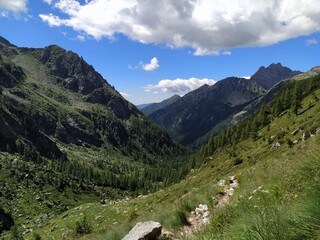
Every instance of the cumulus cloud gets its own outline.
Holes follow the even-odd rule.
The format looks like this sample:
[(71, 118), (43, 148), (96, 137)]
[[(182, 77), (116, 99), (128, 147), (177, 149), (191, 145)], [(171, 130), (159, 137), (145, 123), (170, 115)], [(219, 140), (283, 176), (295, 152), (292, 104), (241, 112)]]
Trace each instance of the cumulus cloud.
[(160, 67), (158, 59), (155, 57), (153, 57), (150, 62), (151, 63), (146, 64), (142, 64), (141, 67), (143, 70), (148, 71), (153, 71)]
[(21, 13), (26, 13), (28, 9), (27, 6), (27, 0), (1, 0), (0, 3), (0, 10), (1, 12), (5, 11), (12, 12), (15, 14)]
[(312, 39), (308, 39), (304, 42), (308, 45), (315, 45), (319, 42), (314, 38), (310, 38)]
[(57, 27), (63, 25), (64, 25), (64, 21), (59, 18), (59, 17), (52, 14), (47, 15), (43, 14), (40, 14), (39, 16), (43, 21), (47, 22), (50, 27), (54, 27), (53, 26)]
[(165, 93), (168, 92), (181, 93), (183, 94), (194, 90), (204, 85), (204, 84), (211, 85), (215, 84), (216, 82), (215, 80), (206, 78), (202, 79), (200, 79), (192, 77), (193, 78), (185, 79), (178, 78), (174, 80), (167, 79), (161, 80), (155, 85), (148, 85), (144, 88), (146, 92), (151, 92), (152, 90), (156, 90), (158, 89)]
[[(157, 1), (151, 0), (103, 0), (87, 1), (82, 4), (75, 0), (60, 0), (53, 6), (68, 16), (63, 18), (51, 14), (41, 14), (40, 18), (51, 26), (66, 25), (80, 32), (84, 32), (98, 40), (103, 37), (114, 38), (116, 33), (121, 33), (136, 41), (143, 43), (164, 44), (173, 48), (190, 47), (194, 48), (194, 55), (216, 55), (226, 53), (233, 48), (251, 46), (265, 46), (302, 35), (306, 35), (320, 30), (320, 5), (318, 0), (267, 0), (263, 1), (249, 0), (235, 0), (231, 1), (221, 0), (186, 0), (182, 1), (172, 0)], [(7, 0), (7, 4), (13, 1)]]

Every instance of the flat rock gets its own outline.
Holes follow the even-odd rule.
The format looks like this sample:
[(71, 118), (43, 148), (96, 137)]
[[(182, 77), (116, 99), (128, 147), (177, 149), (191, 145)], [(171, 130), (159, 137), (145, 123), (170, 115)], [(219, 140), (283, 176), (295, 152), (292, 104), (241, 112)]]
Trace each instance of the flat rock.
[(162, 227), (160, 223), (152, 221), (147, 221), (149, 222), (138, 222), (122, 240), (152, 240), (159, 239), (157, 238), (161, 235)]

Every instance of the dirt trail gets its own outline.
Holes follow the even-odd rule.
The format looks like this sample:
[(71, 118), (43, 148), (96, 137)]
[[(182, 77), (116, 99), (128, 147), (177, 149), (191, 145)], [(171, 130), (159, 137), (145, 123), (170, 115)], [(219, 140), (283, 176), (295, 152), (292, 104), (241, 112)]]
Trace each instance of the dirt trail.
[(221, 208), (225, 207), (229, 202), (231, 197), (234, 193), (235, 190), (238, 186), (238, 182), (235, 176), (229, 176), (229, 183), (230, 184), (226, 185), (224, 180), (219, 181), (219, 185), (224, 187), (224, 191), (217, 193), (215, 197), (216, 203), (212, 209), (212, 213), (208, 210), (208, 206), (205, 204), (200, 204), (195, 210), (191, 212), (187, 218), (189, 224), (182, 227), (174, 233), (164, 230), (164, 236), (168, 239), (173, 240), (177, 240), (182, 238), (180, 237), (190, 237), (201, 229), (210, 222), (210, 219), (215, 210)]

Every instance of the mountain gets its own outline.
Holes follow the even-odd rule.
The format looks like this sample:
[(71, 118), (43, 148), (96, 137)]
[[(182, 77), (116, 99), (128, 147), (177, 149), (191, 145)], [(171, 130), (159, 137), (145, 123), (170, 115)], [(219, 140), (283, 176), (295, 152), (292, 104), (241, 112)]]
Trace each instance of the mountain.
[(299, 71), (293, 71), (289, 68), (283, 66), (279, 63), (276, 64), (272, 64), (266, 68), (262, 66), (259, 69), (256, 73), (251, 76), (251, 80), (253, 80), (257, 82), (257, 84), (267, 90), (274, 86), (275, 84), (284, 79), (292, 78), (293, 77), (297, 75), (303, 73)]
[(246, 79), (231, 77), (218, 82), (212, 86), (205, 85), (187, 94), (174, 102), (174, 103), (156, 111), (149, 115), (150, 118), (160, 125), (166, 128), (172, 137), (181, 143), (187, 145), (192, 143), (198, 138), (206, 134), (212, 127), (228, 117), (229, 116), (239, 111), (246, 105), (262, 94), (264, 90), (253, 81), (250, 81)]
[[(28, 240), (36, 232), (44, 239), (61, 239), (61, 235), (68, 239), (121, 239), (139, 222), (155, 221), (161, 223), (167, 236), (159, 239), (178, 239), (182, 236), (187, 239), (319, 239), (320, 209), (319, 203), (320, 191), (320, 181), (319, 177), (320, 165), (320, 131), (320, 75), (300, 81), (289, 81), (268, 104), (259, 108), (257, 112), (238, 124), (214, 137), (198, 152), (192, 157), (194, 161), (189, 167), (189, 174), (184, 180), (151, 194), (109, 202), (102, 204), (95, 202), (81, 204), (77, 207), (68, 209), (37, 227), (37, 220), (23, 223), (27, 229), (33, 228), (33, 232), (25, 233)], [(80, 231), (79, 226), (91, 226), (90, 231)], [(296, 99), (299, 106), (296, 113), (293, 103)], [(198, 230), (193, 232), (195, 226)], [(205, 208), (209, 211), (201, 211)]]
[(151, 104), (154, 104), (152, 103), (148, 103), (144, 104), (140, 104), (135, 106), (140, 110), (146, 107)]
[(173, 96), (167, 99), (160, 102), (161, 103), (156, 103), (150, 104), (142, 108), (141, 109), (142, 112), (148, 116), (152, 114), (154, 112), (160, 109), (164, 108), (169, 105), (174, 104), (177, 100), (181, 98), (179, 95), (173, 95)]
[(0, 36), (0, 183), (0, 234), (34, 217), (39, 226), (45, 221), (70, 208), (89, 201), (96, 202), (102, 199), (114, 199), (148, 193), (178, 181), (187, 173), (187, 149), (173, 141), (167, 132), (150, 120), (133, 105), (125, 100), (98, 72), (81, 57), (56, 45), (51, 45), (44, 48), (33, 48), (17, 47)]
[(167, 129), (171, 136), (182, 144), (187, 145), (198, 146), (207, 140), (207, 134), (214, 128), (213, 132), (217, 133), (229, 124), (232, 116), (243, 111), (247, 107), (264, 95), (271, 87), (271, 83), (275, 84), (283, 80), (299, 74), (300, 72), (291, 70), (279, 64), (271, 64), (268, 68), (262, 67), (249, 79), (232, 77), (224, 79), (211, 86), (203, 86), (189, 93), (177, 100), (173, 103), (149, 114), (148, 116), (157, 123)]

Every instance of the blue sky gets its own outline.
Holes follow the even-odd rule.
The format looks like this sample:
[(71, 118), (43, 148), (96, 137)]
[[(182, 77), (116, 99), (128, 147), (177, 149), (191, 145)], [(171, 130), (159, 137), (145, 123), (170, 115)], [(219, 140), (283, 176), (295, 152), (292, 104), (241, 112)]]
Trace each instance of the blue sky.
[(44, 47), (51, 44), (56, 44), (81, 56), (90, 64), (127, 99), (135, 104), (157, 102), (176, 94), (182, 95), (204, 84), (213, 84), (217, 81), (229, 76), (250, 76), (260, 67), (279, 62), (294, 70), (306, 71), (319, 64), (320, 42), (320, 5), (318, 0), (266, 0), (262, 1), (250, 0), (152, 0), (81, 0), (0, 0), (0, 35), (4, 37), (17, 46), (36, 47)]

